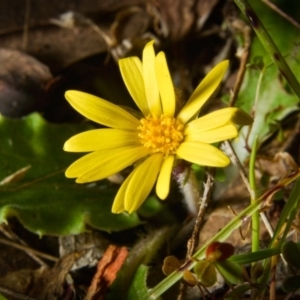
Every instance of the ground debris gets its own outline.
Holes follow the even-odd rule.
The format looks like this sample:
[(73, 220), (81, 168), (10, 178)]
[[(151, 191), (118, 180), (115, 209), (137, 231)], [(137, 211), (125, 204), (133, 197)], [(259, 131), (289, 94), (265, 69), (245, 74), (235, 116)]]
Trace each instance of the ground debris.
[(118, 247), (111, 244), (107, 249), (102, 258), (99, 262), (97, 267), (97, 271), (88, 290), (85, 300), (96, 300), (104, 299), (104, 296), (109, 286), (112, 284), (116, 277), (119, 270), (122, 266), (128, 255), (128, 251), (126, 247)]

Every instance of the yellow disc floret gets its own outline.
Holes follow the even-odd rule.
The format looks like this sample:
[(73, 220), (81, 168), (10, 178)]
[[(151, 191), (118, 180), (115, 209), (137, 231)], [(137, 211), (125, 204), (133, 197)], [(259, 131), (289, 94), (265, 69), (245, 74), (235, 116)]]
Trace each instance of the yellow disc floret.
[(178, 119), (162, 115), (159, 117), (148, 116), (140, 120), (141, 125), (137, 128), (142, 132), (139, 135), (141, 142), (146, 148), (150, 149), (154, 153), (161, 152), (166, 156), (170, 154), (175, 154), (178, 147), (183, 139), (183, 131), (184, 127), (182, 123)]

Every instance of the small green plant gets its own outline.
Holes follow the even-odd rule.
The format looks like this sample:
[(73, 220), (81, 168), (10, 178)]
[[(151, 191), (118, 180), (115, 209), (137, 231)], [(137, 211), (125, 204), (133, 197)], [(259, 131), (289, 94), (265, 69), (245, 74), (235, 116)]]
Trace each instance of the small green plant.
[[(283, 257), (284, 260), (288, 263), (291, 268), (293, 268), (296, 274), (295, 270), (298, 270), (297, 274), (299, 274), (300, 268), (300, 243), (297, 243), (290, 241), (283, 243), (281, 250)], [(291, 293), (295, 292), (300, 289), (300, 275), (295, 275), (293, 276), (287, 277), (283, 282), (282, 286), (283, 290), (287, 292), (287, 293)]]
[[(294, 268), (299, 268), (299, 245), (289, 242), (285, 242), (287, 236), (295, 219), (300, 203), (300, 190), (299, 169), (293, 171), (280, 180), (276, 186), (266, 192), (262, 196), (258, 196), (254, 174), (254, 169), (257, 146), (257, 137), (251, 139), (256, 141), (252, 144), (251, 162), (249, 167), (251, 196), (251, 204), (211, 239), (204, 244), (191, 258), (150, 291), (146, 299), (156, 299), (165, 291), (183, 276), (183, 270), (190, 270), (194, 268), (198, 278), (204, 285), (208, 286), (213, 285), (216, 280), (215, 272), (217, 268), (232, 289), (227, 296), (228, 299), (238, 299), (248, 290), (252, 291), (253, 299), (262, 299), (268, 287), (270, 290), (270, 298), (275, 300), (275, 284), (270, 279), (276, 270), (277, 258), (281, 253)], [(259, 39), (279, 71), (284, 77), (294, 91), (297, 96), (300, 97), (300, 86), (298, 81), (270, 36), (262, 24), (259, 18), (249, 3), (245, 0), (235, 0), (235, 2), (248, 19)], [(252, 215), (252, 248), (253, 252), (240, 255), (234, 255), (227, 259), (222, 263), (215, 260), (211, 261), (204, 257), (211, 245), (216, 245), (226, 240), (233, 230), (237, 229), (242, 224), (244, 219), (249, 219)], [(294, 181), (295, 181), (292, 193), (286, 203), (278, 221), (267, 249), (263, 250), (259, 249), (259, 226), (260, 216), (268, 206), (272, 203), (274, 195)], [(293, 292), (298, 289), (299, 281), (299, 276), (295, 275), (286, 279), (283, 284), (283, 288), (288, 292)], [(251, 264), (250, 276), (247, 275), (243, 266), (247, 264)], [(229, 274), (236, 274), (237, 276), (230, 276), (220, 267), (223, 263), (225, 270), (231, 270)], [(260, 66), (259, 71), (265, 70), (264, 63)]]

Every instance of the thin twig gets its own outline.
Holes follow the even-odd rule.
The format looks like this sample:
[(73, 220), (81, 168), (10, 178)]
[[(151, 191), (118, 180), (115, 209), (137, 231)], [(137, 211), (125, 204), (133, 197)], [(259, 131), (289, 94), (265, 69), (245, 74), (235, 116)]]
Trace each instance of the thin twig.
[(208, 205), (214, 182), (214, 180), (213, 176), (209, 173), (207, 173), (207, 179), (204, 185), (204, 189), (202, 198), (200, 204), (197, 217), (196, 218), (194, 227), (193, 232), (188, 244), (189, 245), (187, 251), (187, 259), (189, 259), (194, 253), (196, 247), (198, 246), (199, 242), (199, 234), (201, 226), (203, 222), (204, 216), (205, 211)]
[(29, 182), (27, 182), (21, 185), (19, 185), (16, 187), (6, 187), (5, 185), (5, 190), (14, 192), (18, 190), (22, 189), (42, 181), (46, 179), (50, 178), (64, 172), (65, 171), (65, 167), (64, 169), (59, 170), (52, 173), (44, 176), (40, 178), (38, 178)]
[[(8, 228), (7, 227), (5, 224), (1, 224), (0, 227), (0, 231), (8, 238), (26, 247), (28, 247), (27, 243), (24, 241)], [(28, 256), (29, 256), (41, 266), (45, 267), (49, 266), (48, 265), (31, 251), (25, 251)]]
[[(265, 67), (261, 69), (257, 84), (255, 93), (255, 97), (253, 106), (250, 113), (253, 118), (255, 117), (256, 112), (259, 99), (260, 95), (261, 86), (262, 84), (262, 80), (264, 75), (265, 69), (266, 71)], [(251, 131), (252, 130), (249, 130), (249, 135)]]
[[(95, 32), (104, 40), (107, 47), (107, 52), (110, 53), (114, 54), (112, 50), (113, 47), (116, 43), (115, 39), (108, 34), (95, 23), (92, 20), (77, 12), (76, 13), (72, 12), (66, 12), (68, 13), (61, 14), (59, 18), (50, 20), (51, 23), (54, 24), (63, 28), (72, 29), (77, 26), (88, 26)], [(113, 58), (117, 61), (118, 61), (118, 57), (113, 55)]]
[(247, 174), (242, 165), (236, 154), (234, 149), (229, 141), (224, 141), (221, 146), (221, 148), (229, 157), (232, 162), (237, 168), (240, 175), (246, 187), (250, 194), (251, 194), (251, 189), (249, 183)]
[[(200, 206), (196, 217), (194, 226), (192, 234), (190, 239), (188, 240), (187, 247), (186, 261), (188, 261), (193, 254), (195, 250), (199, 243), (199, 235), (201, 226), (203, 222), (205, 211), (208, 205), (210, 198), (214, 181), (214, 180), (213, 176), (209, 173), (207, 173), (207, 179), (204, 185), (204, 189), (202, 198), (200, 202)], [(181, 284), (179, 293), (178, 300), (183, 300), (186, 292), (186, 288), (187, 288), (185, 284)], [(194, 190), (198, 188), (194, 186)]]
[(232, 27), (238, 31), (242, 32), (244, 37), (244, 45), (242, 54), (240, 57), (240, 64), (237, 76), (233, 90), (231, 96), (229, 103), (229, 106), (234, 106), (240, 90), (244, 77), (246, 69), (246, 65), (249, 57), (250, 52), (251, 40), (251, 27), (246, 24), (246, 23), (239, 19), (237, 20), (236, 20), (231, 23)]
[(27, 246), (21, 245), (17, 243), (4, 239), (5, 238), (0, 238), (0, 243), (13, 247), (17, 249), (22, 250), (28, 252), (34, 253), (34, 254), (50, 261), (56, 262), (59, 260), (58, 258), (53, 256), (39, 251), (31, 248)]
[(290, 16), (284, 12), (277, 6), (272, 2), (268, 0), (260, 0), (264, 3), (277, 13), (288, 21), (297, 28), (300, 29), (300, 23), (299, 23), (294, 19)]
[(19, 293), (13, 290), (6, 287), (0, 286), (0, 292), (9, 296), (13, 296), (14, 298), (12, 299), (28, 300), (37, 300), (35, 299), (30, 297)]

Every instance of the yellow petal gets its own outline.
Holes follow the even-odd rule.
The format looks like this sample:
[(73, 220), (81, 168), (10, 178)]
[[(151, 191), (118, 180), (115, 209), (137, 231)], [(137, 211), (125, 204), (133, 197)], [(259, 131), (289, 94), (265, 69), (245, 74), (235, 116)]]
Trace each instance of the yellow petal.
[(125, 196), (129, 182), (130, 182), (134, 172), (134, 170), (126, 179), (123, 183), (119, 189), (117, 194), (114, 200), (112, 208), (112, 213), (117, 213), (117, 214), (122, 212), (125, 211), (124, 203), (125, 199)]
[(176, 102), (175, 97), (175, 93), (174, 88), (166, 60), (165, 55), (162, 51), (156, 56), (155, 63), (156, 77), (159, 88), (161, 99), (163, 114), (167, 115), (165, 116), (173, 117), (175, 112), (175, 104)]
[(175, 157), (171, 155), (165, 158), (162, 164), (160, 172), (157, 181), (156, 188), (156, 192), (159, 198), (162, 200), (166, 199), (169, 193), (170, 187), (170, 183), (172, 170)]
[(220, 109), (192, 121), (185, 125), (185, 134), (188, 134), (194, 131), (202, 132), (214, 129), (223, 126), (227, 124), (232, 123), (239, 125), (250, 125), (253, 121), (251, 117), (246, 113), (242, 110), (235, 107), (230, 107), (228, 108)]
[(152, 155), (139, 165), (133, 172), (133, 174), (127, 188), (124, 205), (126, 210), (130, 213), (138, 209), (145, 200), (153, 187), (160, 169), (163, 158), (163, 153), (157, 153)]
[(76, 161), (67, 169), (66, 173), (66, 177), (71, 178), (79, 177), (76, 182), (80, 183), (97, 181), (108, 177), (120, 171), (126, 167), (131, 165), (140, 158), (144, 157), (149, 154), (149, 150), (142, 146), (138, 147), (130, 146), (126, 146), (117, 148), (99, 151), (94, 152), (86, 155)]
[(200, 83), (190, 98), (179, 113), (178, 117), (184, 124), (188, 121), (193, 117), (198, 114), (200, 110), (203, 105), (209, 98), (220, 84), (229, 64), (228, 60), (223, 61), (213, 68)]
[(152, 114), (152, 115), (159, 116), (161, 115), (161, 105), (159, 96), (159, 92), (155, 71), (155, 54), (153, 46), (154, 41), (150, 41), (145, 47), (143, 51), (143, 74), (145, 89), (146, 96), (148, 104), (149, 109)]
[(81, 113), (85, 117), (100, 124), (110, 127), (116, 128), (123, 129), (135, 130), (139, 125), (139, 121), (131, 114), (120, 107), (114, 104), (96, 96), (90, 95), (90, 94), (78, 91), (70, 90), (65, 93), (65, 96), (74, 109)]
[(227, 166), (230, 162), (229, 158), (218, 149), (211, 145), (203, 143), (197, 142), (183, 142), (179, 147), (176, 152), (179, 157), (185, 160), (199, 165), (217, 167), (223, 167)]
[(202, 132), (192, 131), (185, 137), (184, 141), (187, 142), (200, 142), (210, 144), (225, 140), (234, 138), (238, 136), (238, 132), (235, 126), (231, 124), (230, 124)]
[(99, 129), (91, 130), (75, 135), (65, 142), (64, 146), (64, 150), (72, 152), (89, 152), (93, 151), (109, 149), (114, 148), (131, 145), (140, 145), (137, 131), (132, 131), (117, 129), (108, 129)]
[(119, 198), (114, 200), (112, 208), (112, 213), (118, 214), (123, 212), (125, 211), (123, 199), (119, 197)]
[(119, 60), (119, 65), (122, 76), (125, 84), (131, 96), (143, 114), (146, 116), (149, 114), (149, 109), (145, 92), (144, 82), (142, 72), (142, 63), (138, 57), (130, 57)]

